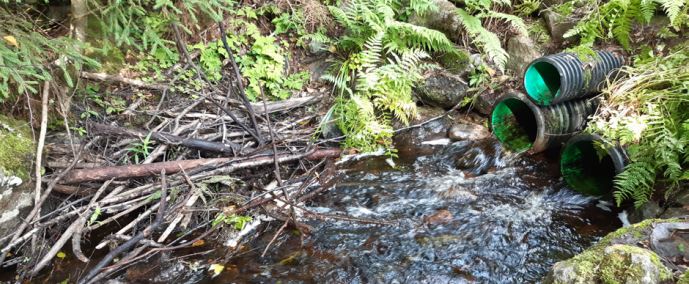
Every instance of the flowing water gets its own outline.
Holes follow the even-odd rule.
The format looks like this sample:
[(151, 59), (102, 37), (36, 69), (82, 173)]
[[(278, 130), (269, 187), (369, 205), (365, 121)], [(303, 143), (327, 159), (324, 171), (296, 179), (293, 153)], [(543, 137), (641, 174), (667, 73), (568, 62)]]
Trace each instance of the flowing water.
[(410, 162), (393, 169), (379, 159), (361, 161), (341, 171), (337, 186), (308, 207), (311, 211), (395, 222), (395, 225), (377, 225), (346, 221), (310, 222), (315, 229), (303, 248), (292, 238), (259, 264), (247, 269), (246, 262), (256, 262), (257, 254), (249, 254), (232, 261), (239, 273), (223, 279), (228, 282), (239, 275), (258, 282), (271, 282), (282, 278), (284, 282), (389, 283), (486, 283), (516, 283), (537, 282), (543, 278), (552, 264), (581, 252), (593, 241), (620, 226), (615, 214), (599, 209), (597, 199), (575, 193), (564, 186), (553, 163), (543, 159), (506, 157), (494, 140), (485, 140), (476, 142), (458, 142), (437, 150), (433, 155), (413, 157)]
[[(179, 257), (190, 252), (164, 254), (150, 262), (132, 267), (117, 278), (129, 283), (425, 283), (526, 283), (539, 282), (555, 262), (566, 259), (582, 251), (594, 241), (621, 225), (614, 213), (602, 210), (598, 199), (578, 194), (566, 188), (559, 175), (556, 163), (542, 157), (513, 157), (505, 154), (495, 140), (461, 141), (445, 146), (428, 143), (420, 148), (402, 148), (401, 158), (393, 169), (383, 158), (367, 158), (341, 166), (335, 187), (306, 205), (309, 210), (323, 214), (355, 217), (359, 219), (385, 221), (386, 225), (340, 220), (309, 220), (304, 222), (313, 227), (311, 234), (301, 236), (292, 229), (276, 241), (264, 258), (260, 253), (281, 224), (274, 222), (262, 232), (261, 237), (225, 263), (225, 270), (216, 277), (210, 277), (209, 263), (222, 263), (224, 248), (193, 253), (194, 257)], [(67, 266), (62, 270), (69, 271), (76, 268)]]

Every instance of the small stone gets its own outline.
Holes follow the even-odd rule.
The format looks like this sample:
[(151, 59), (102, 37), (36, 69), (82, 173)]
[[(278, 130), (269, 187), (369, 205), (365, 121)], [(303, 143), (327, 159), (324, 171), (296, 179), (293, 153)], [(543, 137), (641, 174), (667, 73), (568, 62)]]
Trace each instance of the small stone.
[(445, 209), (440, 209), (442, 210), (439, 210), (435, 213), (429, 216), (424, 217), (424, 223), (432, 225), (448, 223), (448, 222), (452, 221), (453, 216), (451, 212)]
[(486, 138), (490, 136), (489, 131), (484, 127), (480, 125), (468, 124), (454, 124), (448, 131), (448, 136), (452, 141), (469, 140), (478, 140)]

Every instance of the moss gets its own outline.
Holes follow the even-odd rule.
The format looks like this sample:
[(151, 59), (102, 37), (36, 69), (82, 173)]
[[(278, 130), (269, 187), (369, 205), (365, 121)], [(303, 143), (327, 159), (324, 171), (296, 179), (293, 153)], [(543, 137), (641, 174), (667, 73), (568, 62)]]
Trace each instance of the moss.
[[(668, 280), (672, 278), (670, 272), (662, 263), (659, 258), (654, 252), (628, 244), (633, 244), (643, 240), (649, 235), (652, 224), (683, 221), (679, 219), (649, 219), (627, 227), (621, 228), (609, 234), (587, 250), (567, 260), (556, 264), (553, 270), (558, 270), (562, 277), (554, 279), (550, 275), (550, 283), (587, 283), (591, 282), (614, 283), (630, 283), (624, 279), (638, 279), (643, 271), (639, 270), (639, 265), (631, 265), (630, 260), (632, 254), (639, 255), (648, 255), (652, 263), (659, 268), (661, 280)], [(610, 252), (611, 248), (623, 253)], [(689, 284), (689, 275), (688, 279), (686, 283)]]
[(689, 284), (689, 270), (687, 270), (680, 276), (677, 282), (677, 284)]
[[(614, 245), (605, 249), (605, 256), (601, 262), (599, 272), (600, 281), (607, 284), (628, 283), (638, 283), (648, 275), (645, 274), (650, 272), (644, 262), (644, 257), (648, 257), (652, 266), (656, 267), (659, 273), (658, 279), (662, 281), (669, 280), (673, 277), (670, 272), (662, 263), (657, 254), (649, 250), (630, 245)], [(636, 260), (633, 256), (637, 256)]]
[(439, 62), (444, 68), (453, 73), (459, 73), (464, 72), (467, 68), (469, 64), (469, 55), (466, 51), (462, 50), (458, 50), (457, 52), (449, 52), (444, 54), (438, 58)]
[(0, 141), (3, 141), (0, 144), (0, 170), (4, 171), (6, 175), (14, 175), (25, 181), (29, 178), (31, 158), (33, 156), (34, 146), (30, 129), (28, 123), (15, 120), (0, 114)]

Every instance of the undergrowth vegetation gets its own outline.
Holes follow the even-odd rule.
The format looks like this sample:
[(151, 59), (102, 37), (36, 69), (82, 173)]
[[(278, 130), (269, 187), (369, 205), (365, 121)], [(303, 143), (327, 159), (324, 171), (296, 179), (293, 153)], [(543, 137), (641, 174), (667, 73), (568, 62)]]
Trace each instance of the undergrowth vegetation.
[(395, 118), (406, 124), (416, 116), (416, 106), (412, 98), (412, 87), (422, 79), (421, 73), (432, 66), (422, 62), (429, 57), (428, 52), (449, 53), (459, 52), (451, 41), (441, 32), (401, 21), (409, 13), (424, 13), (437, 8), (428, 1), (414, 1), (406, 7), (401, 2), (378, 0), (354, 0), (348, 2), (344, 7), (328, 6), (337, 22), (345, 28), (346, 32), (335, 44), (337, 51), (345, 57), (337, 62), (332, 73), (323, 77), (333, 83), (339, 96), (331, 112), (339, 128), (345, 136), (344, 145), (366, 152), (377, 150), (381, 145), (390, 151), (392, 134), (391, 117)]
[(607, 39), (615, 39), (627, 50), (631, 49), (630, 40), (632, 36), (632, 29), (635, 23), (644, 24), (649, 24), (657, 10), (662, 10), (669, 17), (669, 22), (665, 29), (664, 36), (671, 36), (682, 29), (689, 26), (689, 3), (685, 0), (612, 0), (593, 8), (580, 22), (563, 36), (568, 37), (579, 36), (581, 45), (588, 46), (593, 45), (596, 40)]
[(625, 67), (622, 71), (625, 75), (625, 79), (614, 83), (603, 92), (606, 98), (602, 108), (590, 124), (589, 130), (603, 134), (609, 141), (614, 141), (626, 147), (630, 162), (622, 174), (618, 175), (615, 182), (616, 186), (615, 198), (618, 204), (628, 199), (633, 200), (638, 208), (651, 198), (658, 183), (666, 187), (665, 196), (670, 197), (684, 187), (689, 178), (689, 103), (689, 47), (681, 47), (664, 57), (644, 56), (638, 57), (633, 67)]

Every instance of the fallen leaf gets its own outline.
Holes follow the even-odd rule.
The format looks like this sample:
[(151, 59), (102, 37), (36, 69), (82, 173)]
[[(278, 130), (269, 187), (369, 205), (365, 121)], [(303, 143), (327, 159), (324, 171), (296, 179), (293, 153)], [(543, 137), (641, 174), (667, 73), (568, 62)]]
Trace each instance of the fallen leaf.
[(225, 267), (223, 265), (219, 264), (211, 264), (208, 270), (213, 272), (213, 276), (211, 277), (215, 277), (217, 276), (223, 271)]
[(16, 38), (14, 36), (8, 35), (9, 36), (4, 36), (3, 39), (9, 43), (11, 45), (16, 46), (14, 47), (19, 47), (19, 45)]
[(57, 253), (56, 256), (57, 258), (64, 259), (66, 256), (67, 255), (63, 252), (61, 251)]
[(198, 240), (192, 243), (192, 247), (197, 247), (202, 246), (206, 243), (205, 242), (203, 239), (199, 239), (201, 240)]

